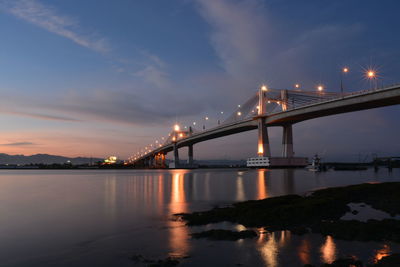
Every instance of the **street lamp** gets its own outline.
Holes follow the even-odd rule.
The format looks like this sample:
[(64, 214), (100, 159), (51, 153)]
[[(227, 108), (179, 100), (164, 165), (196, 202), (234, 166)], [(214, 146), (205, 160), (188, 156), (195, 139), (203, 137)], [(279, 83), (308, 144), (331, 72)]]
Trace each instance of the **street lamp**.
[(343, 96), (344, 90), (343, 79), (343, 75), (348, 73), (349, 72), (349, 68), (348, 67), (344, 67), (341, 72), (341, 93)]
[(205, 130), (205, 125), (207, 120), (208, 122), (209, 118), (207, 115), (204, 119), (205, 120), (203, 126), (203, 130)]
[(378, 88), (377, 87), (377, 78), (376, 71), (372, 69), (370, 69), (366, 71), (366, 78), (370, 80), (371, 81), (375, 81), (375, 87), (374, 89)]
[(300, 88), (300, 84), (297, 83), (293, 86), (297, 89)]
[(174, 131), (179, 131), (180, 130), (180, 126), (177, 124), (175, 124), (174, 127)]
[(318, 85), (317, 88), (318, 91), (322, 92), (324, 89), (325, 88), (321, 85)]

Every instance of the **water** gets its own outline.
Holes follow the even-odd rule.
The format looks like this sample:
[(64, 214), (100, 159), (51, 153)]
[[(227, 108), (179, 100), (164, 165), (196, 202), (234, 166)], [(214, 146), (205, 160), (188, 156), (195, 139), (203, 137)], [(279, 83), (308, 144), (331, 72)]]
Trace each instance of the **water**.
[(343, 241), (315, 234), (297, 236), (285, 231), (261, 235), (257, 240), (241, 240), (236, 242), (197, 240), (190, 239), (191, 232), (217, 227), (242, 229), (241, 225), (220, 224), (213, 226), (188, 228), (181, 222), (171, 220), (171, 214), (209, 209), (213, 207), (250, 199), (257, 199), (295, 193), (304, 194), (313, 189), (367, 182), (400, 181), (400, 170), (395, 168), (391, 174), (385, 168), (376, 173), (372, 170), (356, 172), (350, 171), (315, 173), (304, 170), (257, 170), (212, 169), (208, 170), (39, 170), (0, 170), (0, 266), (135, 266), (129, 257), (140, 254), (149, 259), (163, 259), (169, 256), (190, 256), (181, 261), (181, 266), (232, 266), (240, 263), (246, 266), (301, 266), (306, 263), (318, 264), (332, 261), (336, 258), (347, 255), (355, 255), (365, 262), (370, 261), (392, 252), (400, 252), (400, 245), (386, 242), (355, 242)]

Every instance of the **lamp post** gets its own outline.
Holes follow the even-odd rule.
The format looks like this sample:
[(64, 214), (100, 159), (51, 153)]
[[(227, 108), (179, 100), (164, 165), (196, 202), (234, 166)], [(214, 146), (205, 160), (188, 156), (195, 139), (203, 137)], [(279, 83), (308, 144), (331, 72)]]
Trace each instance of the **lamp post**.
[(371, 69), (369, 70), (367, 70), (366, 75), (367, 79), (371, 80), (369, 81), (374, 81), (375, 83), (374, 89), (377, 89), (377, 80), (376, 71)]
[(340, 83), (341, 89), (341, 93), (343, 97), (344, 90), (344, 86), (343, 83), (344, 75), (348, 73), (349, 72), (349, 68), (348, 67), (344, 67), (341, 72), (341, 85)]
[(203, 130), (205, 130), (206, 125), (206, 121), (210, 120), (209, 119), (209, 118), (207, 115), (204, 119)]

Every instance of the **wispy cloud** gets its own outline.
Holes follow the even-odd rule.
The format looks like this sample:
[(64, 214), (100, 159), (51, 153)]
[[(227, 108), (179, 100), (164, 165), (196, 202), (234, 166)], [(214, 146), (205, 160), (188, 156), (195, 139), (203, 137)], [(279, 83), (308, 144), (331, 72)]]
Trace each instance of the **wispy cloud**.
[(240, 1), (233, 1), (223, 0), (217, 1), (197, 0), (200, 13), (207, 22), (212, 26), (211, 39), (211, 43), (221, 61), (223, 68), (231, 75), (243, 77), (260, 77), (263, 72), (262, 68), (266, 63), (265, 54), (266, 37), (268, 29), (266, 21), (264, 17), (263, 8), (260, 1), (256, 0)]
[[(204, 107), (201, 103), (191, 101), (190, 96), (184, 95), (178, 97), (175, 95), (169, 95), (165, 93), (161, 93), (156, 97), (152, 99), (146, 99), (133, 93), (121, 91), (109, 91), (100, 89), (91, 92), (89, 97), (80, 96), (73, 94), (66, 95), (61, 99), (54, 100), (52, 104), (46, 103), (42, 107), (56, 113), (67, 114), (73, 116), (78, 116), (87, 120), (91, 120), (102, 121), (112, 123), (116, 123), (142, 125), (159, 125), (171, 123), (170, 119), (176, 118), (177, 114), (181, 115), (190, 116), (195, 114)], [(174, 103), (172, 106), (167, 103)]]
[(0, 0), (0, 10), (3, 10), (10, 14), (44, 29), (50, 32), (57, 34), (70, 40), (81, 46), (82, 46), (101, 53), (106, 53), (109, 49), (108, 44), (104, 38), (92, 37), (87, 37), (88, 35), (79, 33), (80, 27), (77, 20), (67, 16), (61, 15), (52, 7), (44, 5), (36, 0)]
[(36, 145), (36, 144), (32, 142), (28, 142), (24, 141), (25, 142), (18, 142), (8, 143), (0, 144), (0, 146), (25, 146)]
[(55, 115), (45, 114), (32, 112), (22, 111), (15, 111), (8, 109), (9, 110), (0, 109), (0, 113), (6, 114), (32, 118), (46, 120), (64, 121), (68, 121), (72, 122), (77, 121), (75, 122), (80, 121), (80, 120), (68, 117)]

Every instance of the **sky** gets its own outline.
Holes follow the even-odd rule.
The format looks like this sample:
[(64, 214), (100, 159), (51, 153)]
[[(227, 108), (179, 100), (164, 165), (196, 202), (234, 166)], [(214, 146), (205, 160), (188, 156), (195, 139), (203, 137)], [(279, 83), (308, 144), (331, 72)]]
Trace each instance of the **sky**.
[[(294, 83), (300, 83), (303, 90), (315, 90), (317, 84), (323, 84), (327, 91), (340, 92), (340, 72), (345, 65), (350, 70), (344, 79), (345, 91), (356, 91), (371, 88), (371, 84), (364, 78), (364, 70), (371, 67), (377, 69), (379, 86), (400, 83), (400, 51), (398, 47), (400, 22), (397, 18), (400, 2), (396, 0), (339, 0), (335, 1), (325, 0), (136, 0), (68, 0), (0, 0), (0, 153), (28, 155), (42, 153), (70, 156), (105, 157), (111, 155), (125, 158), (170, 132), (175, 123), (185, 125), (209, 116), (208, 127), (215, 125), (222, 111), (227, 115), (253, 95), (262, 83), (274, 88), (293, 89)], [(400, 156), (399, 124), (400, 105), (321, 118), (294, 124), (294, 147), (297, 156), (311, 156), (316, 152), (328, 159), (362, 161), (374, 154)], [(253, 131), (196, 144), (194, 149), (195, 159), (244, 159), (257, 154), (257, 131)], [(280, 155), (282, 128), (269, 128), (272, 155)], [(184, 159), (187, 151), (183, 148), (181, 154)]]

